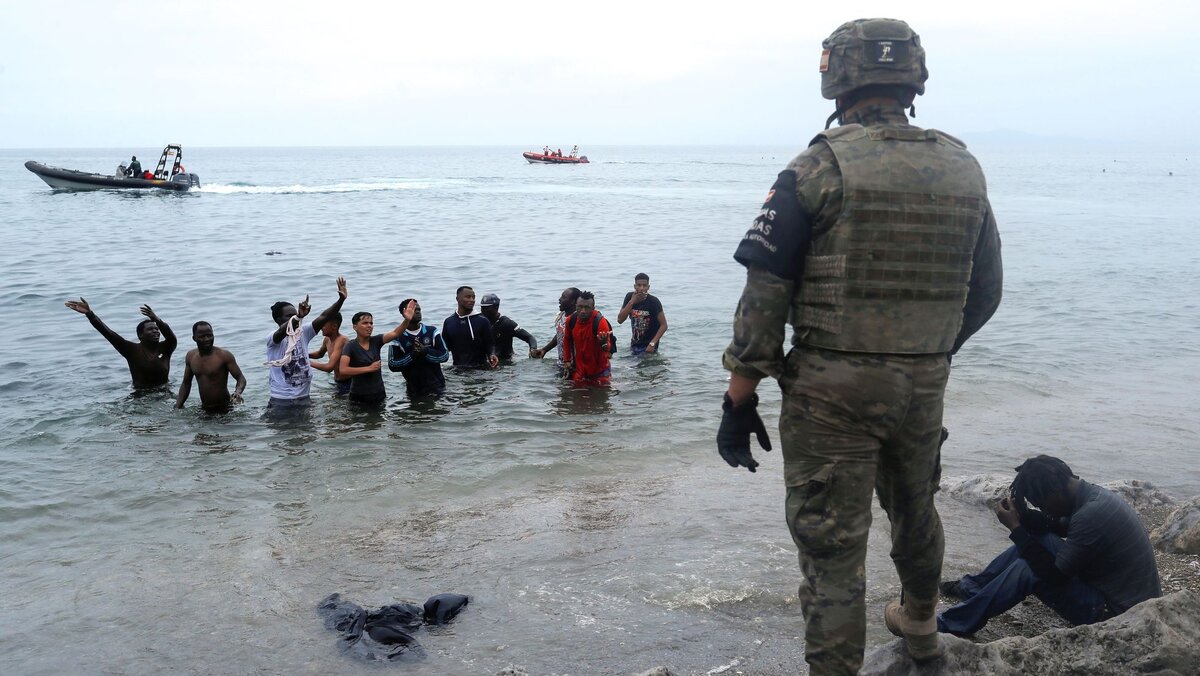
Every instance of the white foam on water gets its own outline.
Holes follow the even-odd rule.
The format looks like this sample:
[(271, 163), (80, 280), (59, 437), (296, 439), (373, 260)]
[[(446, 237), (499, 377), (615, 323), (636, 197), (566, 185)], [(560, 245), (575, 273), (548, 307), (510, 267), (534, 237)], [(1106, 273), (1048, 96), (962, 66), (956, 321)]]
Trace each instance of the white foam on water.
[(283, 186), (246, 185), (234, 184), (206, 184), (200, 188), (199, 192), (219, 194), (318, 194), (418, 190), (431, 188), (431, 183), (414, 181), (406, 182), (386, 181), (384, 182), (351, 182), (322, 185), (304, 185), (298, 184)]

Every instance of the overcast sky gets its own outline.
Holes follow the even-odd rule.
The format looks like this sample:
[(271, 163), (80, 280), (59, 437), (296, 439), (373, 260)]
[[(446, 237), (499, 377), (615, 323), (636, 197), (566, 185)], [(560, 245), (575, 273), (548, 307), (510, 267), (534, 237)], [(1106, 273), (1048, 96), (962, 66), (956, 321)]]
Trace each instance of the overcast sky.
[(1200, 106), (1197, 2), (1112, 2), (1057, 0), (994, 2), (712, 2), (482, 2), (184, 1), (154, 2), (0, 0), (0, 147), (155, 147), (173, 141), (193, 146), (402, 145), (794, 144), (807, 141), (833, 108), (819, 94), (820, 41), (843, 21), (859, 17), (902, 15), (922, 37), (931, 74), (925, 96), (918, 99), (916, 123), (964, 135), (1001, 130), (1102, 141), (1153, 138), (1160, 145), (1200, 145), (1200, 126), (1189, 122)]

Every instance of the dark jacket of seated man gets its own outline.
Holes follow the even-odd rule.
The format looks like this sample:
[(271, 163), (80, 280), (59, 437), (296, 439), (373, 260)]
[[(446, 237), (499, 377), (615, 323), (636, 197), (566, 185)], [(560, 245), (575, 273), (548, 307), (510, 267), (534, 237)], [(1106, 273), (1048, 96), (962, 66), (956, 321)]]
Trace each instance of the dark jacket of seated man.
[[(1012, 497), (1001, 501), (996, 517), (1009, 529), (1013, 546), (996, 558), (983, 572), (943, 586), (943, 591), (965, 599), (938, 616), (939, 630), (966, 636), (979, 630), (988, 619), (1008, 610), (1032, 592), (1072, 624), (1085, 624), (1109, 618), (1145, 600), (1161, 596), (1161, 585), (1150, 540), (1136, 512), (1116, 493), (1078, 478), (1062, 460), (1044, 455), (1023, 462), (1011, 487)], [(1026, 500), (1041, 511), (1024, 509)]]

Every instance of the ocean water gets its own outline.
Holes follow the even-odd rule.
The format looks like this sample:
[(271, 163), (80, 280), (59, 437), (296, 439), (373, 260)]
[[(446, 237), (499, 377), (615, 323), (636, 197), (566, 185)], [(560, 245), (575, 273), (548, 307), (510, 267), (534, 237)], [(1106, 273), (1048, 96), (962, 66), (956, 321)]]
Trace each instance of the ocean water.
[[(54, 193), (21, 166), (25, 160), (105, 172), (132, 152), (151, 160), (156, 149), (0, 151), (0, 225), (4, 232), (0, 313), (10, 321), (0, 358), (0, 561), (6, 598), (0, 609), (0, 646), (7, 673), (337, 673), (490, 674), (516, 664), (535, 674), (628, 674), (662, 664), (684, 673), (798, 673), (804, 659), (795, 552), (785, 527), (779, 453), (756, 453), (764, 466), (754, 475), (725, 466), (713, 443), (726, 376), (719, 363), (745, 273), (730, 256), (773, 180), (797, 148), (586, 148), (590, 166), (531, 166), (516, 148), (185, 149), (185, 164), (201, 177), (204, 189), (188, 194)], [(979, 148), (1004, 244), (1005, 299), (997, 315), (956, 357), (947, 399), (946, 475), (1005, 472), (1035, 452), (1058, 454), (1088, 480), (1148, 479), (1181, 499), (1199, 493), (1200, 231), (1194, 225), (1200, 187), (1195, 155)], [(501, 295), (502, 311), (547, 342), (562, 288), (589, 288), (610, 319), (640, 271), (648, 272), (671, 324), (659, 356), (638, 361), (620, 352), (610, 392), (570, 390), (555, 379), (553, 361), (519, 360), (492, 373), (448, 374), (449, 394), (433, 408), (410, 409), (398, 374), (384, 373), (391, 399), (383, 413), (357, 413), (332, 397), (327, 375), (315, 374), (311, 421), (285, 427), (260, 420), (268, 396), (264, 349), (273, 301), (310, 295), (316, 313), (334, 300), (337, 275), (349, 279), (345, 315), (368, 309), (382, 328), (398, 322), (397, 301), (416, 296), (431, 323), (451, 314), (458, 285)], [(171, 394), (132, 397), (123, 361), (83, 318), (62, 305), (81, 294), (113, 329), (132, 337), (140, 303), (149, 303), (180, 337), (171, 384), (177, 388), (193, 321), (207, 320), (247, 373), (246, 405), (223, 418), (202, 415), (195, 390), (185, 411), (173, 411)], [(469, 593), (474, 601), (452, 627), (420, 634), (426, 659), (401, 665), (364, 664), (347, 658), (313, 612), (318, 600), (335, 591), (368, 607), (445, 592)], [(964, 572), (1004, 545), (992, 515), (944, 496), (938, 499), (947, 531), (947, 572)], [(888, 640), (878, 608), (898, 591), (886, 549), (886, 520), (878, 512), (868, 563), (871, 643)], [(769, 381), (761, 389), (768, 428), (776, 422), (779, 392)]]

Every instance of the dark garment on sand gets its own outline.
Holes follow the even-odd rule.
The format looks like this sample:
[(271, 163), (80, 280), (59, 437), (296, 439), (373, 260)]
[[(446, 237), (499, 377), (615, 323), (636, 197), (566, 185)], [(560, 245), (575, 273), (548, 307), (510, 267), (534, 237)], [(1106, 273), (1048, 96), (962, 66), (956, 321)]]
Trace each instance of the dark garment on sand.
[(373, 611), (368, 611), (354, 603), (342, 600), (341, 595), (334, 593), (322, 600), (317, 608), (318, 615), (323, 618), (326, 628), (336, 630), (342, 634), (339, 644), (341, 649), (365, 660), (423, 659), (425, 651), (412, 633), (423, 624), (448, 624), (469, 603), (469, 597), (457, 594), (441, 594), (431, 597), (425, 602), (424, 607), (409, 603), (392, 604)]

